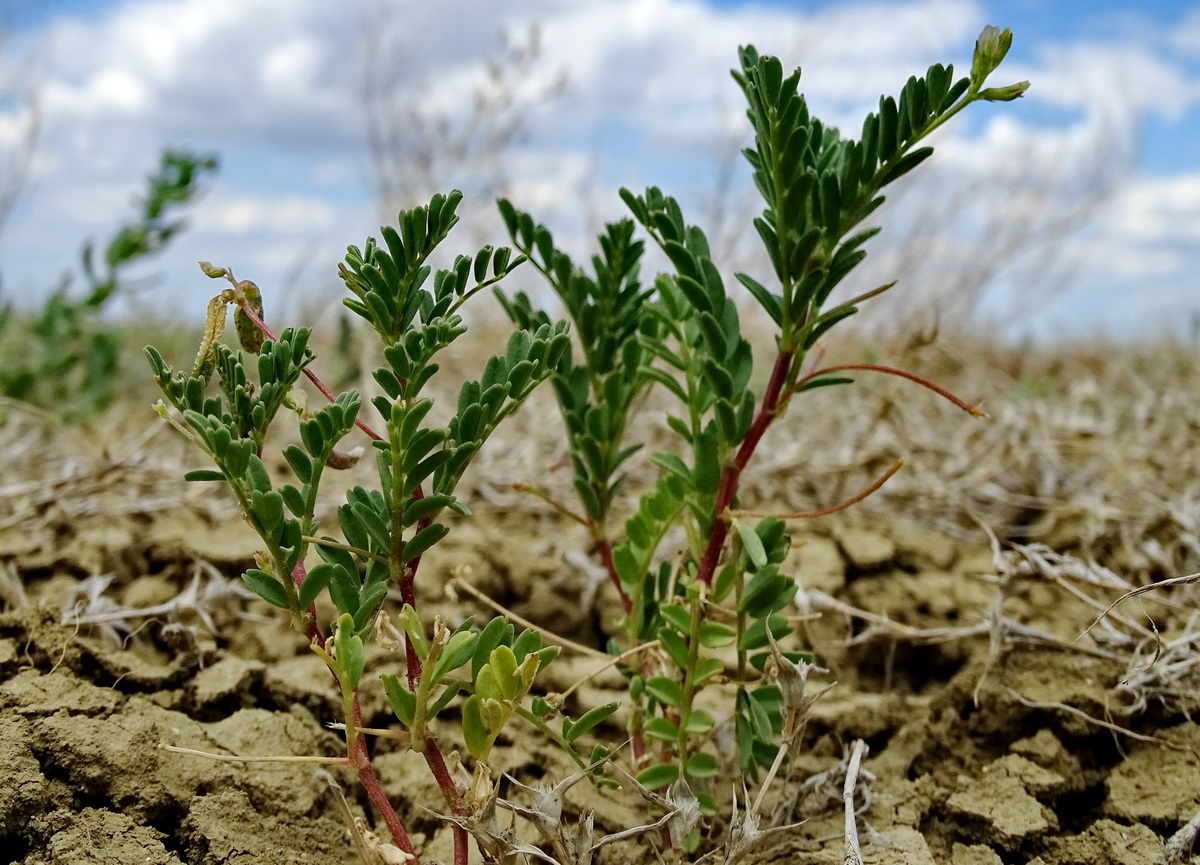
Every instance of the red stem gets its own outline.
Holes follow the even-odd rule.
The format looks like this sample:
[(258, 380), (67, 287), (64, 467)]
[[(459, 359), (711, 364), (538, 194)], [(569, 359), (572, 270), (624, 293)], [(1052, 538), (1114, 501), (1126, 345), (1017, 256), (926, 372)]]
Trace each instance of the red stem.
[[(406, 853), (416, 857), (411, 841), (383, 788), (374, 770), (364, 736), (360, 735), (357, 741), (356, 753), (351, 755), (351, 761), (361, 782), (366, 790), (369, 797), (381, 814), (397, 846)], [(362, 713), (356, 688), (354, 696), (354, 719), (356, 725), (362, 726)]]
[(946, 389), (920, 376), (898, 368), (878, 364), (860, 363), (838, 365), (815, 370), (805, 375), (794, 385), (789, 394), (817, 376), (835, 372), (856, 370), (873, 371), (896, 376), (906, 379), (924, 387), (941, 396), (972, 416), (978, 418), (987, 419), (991, 417), (977, 406), (968, 403)]
[(594, 541), (594, 548), (618, 593), (625, 613), (630, 613), (632, 609), (632, 602), (621, 584), (620, 578), (616, 570), (611, 545), (607, 538), (596, 537)]
[(710, 586), (728, 533), (729, 525), (726, 512), (732, 504), (741, 475), (765, 432), (778, 414), (794, 352), (788, 351), (781, 353), (777, 358), (759, 410), (732, 463), (725, 467), (721, 476), (714, 509), (714, 523), (697, 574), (697, 581)]
[[(317, 618), (317, 609), (314, 601), (306, 612), (307, 619), (304, 633), (309, 642), (319, 641), (321, 636)], [(301, 586), (307, 576), (306, 567), (303, 561), (299, 561), (293, 571), (293, 580), (297, 588)]]

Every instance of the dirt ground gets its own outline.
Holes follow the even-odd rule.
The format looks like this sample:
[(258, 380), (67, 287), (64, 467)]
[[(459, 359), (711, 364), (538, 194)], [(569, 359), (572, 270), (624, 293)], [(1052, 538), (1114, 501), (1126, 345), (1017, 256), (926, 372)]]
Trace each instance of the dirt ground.
[[(794, 612), (801, 637), (825, 670), (810, 687), (832, 686), (811, 708), (802, 755), (763, 811), (786, 829), (766, 833), (742, 862), (843, 863), (843, 783), (852, 743), (867, 745), (855, 799), (865, 862), (954, 865), (1127, 865), (1200, 860), (1173, 837), (1200, 811), (1200, 686), (1193, 586), (1133, 598), (1089, 631), (1099, 615), (1128, 588), (1200, 571), (1199, 409), (1186, 355), (1153, 365), (1054, 361), (963, 382), (991, 398), (992, 422), (978, 424), (883, 384), (865, 386), (854, 411), (774, 439), (744, 493), (756, 508), (817, 506), (839, 500), (900, 454), (910, 465), (885, 491), (853, 512), (796, 525), (791, 569), (802, 587)], [(0, 861), (31, 864), (355, 863), (339, 787), (354, 814), (371, 814), (364, 796), (345, 770), (306, 763), (227, 762), (163, 749), (163, 745), (236, 756), (339, 755), (334, 696), (322, 664), (265, 604), (251, 599), (234, 578), (253, 560), (254, 538), (218, 493), (181, 482), (181, 471), (202, 466), (149, 412), (129, 410), (90, 427), (52, 432), (15, 415), (2, 433), (7, 457), (0, 487), (0, 757)], [(482, 459), (471, 480), (473, 518), (461, 521), (421, 567), (422, 614), (458, 618), (488, 609), (444, 591), (453, 576), (467, 581), (513, 612), (575, 641), (598, 648), (620, 613), (579, 532), (547, 506), (510, 488), (532, 478), (570, 488), (564, 472), (548, 472), (562, 455), (546, 438), (545, 403), (534, 403)], [(450, 860), (449, 826), (432, 811), (441, 802), (421, 761), (381, 739), (374, 749), (380, 775), (426, 862)], [(519, 780), (562, 778), (570, 766), (532, 733), (504, 743), (499, 763)], [(594, 810), (597, 829), (613, 833), (646, 820), (634, 801), (580, 785), (572, 791), (572, 808)], [(549, 671), (546, 687), (563, 691), (598, 664), (568, 651)], [(619, 697), (620, 678), (608, 673), (576, 692), (574, 710)], [(364, 691), (365, 723), (385, 727), (390, 715), (376, 681)], [(600, 862), (650, 861), (645, 847), (617, 844), (602, 849)], [(395, 672), (402, 661), (379, 650), (369, 669)], [(727, 782), (714, 790), (720, 802), (744, 795)], [(602, 734), (621, 737), (620, 714)]]

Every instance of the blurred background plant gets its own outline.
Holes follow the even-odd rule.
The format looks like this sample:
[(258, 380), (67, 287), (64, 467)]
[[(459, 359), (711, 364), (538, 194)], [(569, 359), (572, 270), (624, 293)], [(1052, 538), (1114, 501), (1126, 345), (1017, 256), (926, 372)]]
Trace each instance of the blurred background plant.
[[(158, 169), (148, 178), (146, 195), (138, 204), (139, 216), (119, 227), (98, 258), (93, 242), (86, 242), (81, 253), (81, 271), (87, 287), (81, 295), (72, 291), (70, 275), (65, 275), (39, 310), (30, 313), (17, 309), (10, 299), (0, 310), (0, 393), (7, 402), (0, 413), (1, 423), (15, 403), (23, 403), (69, 422), (93, 416), (111, 404), (121, 382), (122, 337), (117, 326), (104, 321), (103, 312), (115, 296), (135, 292), (139, 281), (129, 277), (130, 268), (161, 251), (187, 224), (177, 213), (195, 199), (203, 177), (216, 171), (217, 161), (213, 155), (170, 149), (164, 151)], [(0, 199), (0, 220), (4, 215), (4, 200)]]

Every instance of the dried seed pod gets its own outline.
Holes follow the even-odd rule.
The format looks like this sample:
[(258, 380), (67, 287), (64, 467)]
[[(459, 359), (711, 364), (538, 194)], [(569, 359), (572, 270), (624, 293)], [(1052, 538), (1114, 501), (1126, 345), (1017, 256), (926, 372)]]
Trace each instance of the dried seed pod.
[[(251, 354), (258, 354), (264, 340), (264, 334), (260, 328), (240, 304), (235, 311), (234, 318), (240, 344), (245, 351)], [(263, 307), (261, 293), (256, 284), (248, 280), (244, 280), (237, 283), (237, 287), (242, 294), (245, 300), (259, 321), (263, 321)]]

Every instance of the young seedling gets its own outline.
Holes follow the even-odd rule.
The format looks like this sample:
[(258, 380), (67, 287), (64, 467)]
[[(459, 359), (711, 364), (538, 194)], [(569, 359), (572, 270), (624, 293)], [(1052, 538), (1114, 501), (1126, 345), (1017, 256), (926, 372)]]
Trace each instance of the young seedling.
[[(882, 190), (932, 154), (922, 141), (973, 101), (1016, 99), (1028, 86), (982, 87), (1009, 48), (1011, 33), (987, 27), (977, 44), (970, 76), (954, 81), (952, 68), (935, 65), (865, 119), (861, 140), (846, 139), (808, 114), (797, 71), (785, 77), (780, 61), (744, 47), (734, 77), (747, 98), (755, 142), (746, 152), (766, 208), (755, 224), (774, 268), (771, 281), (736, 274), (774, 323), (774, 357), (764, 392), (754, 393), (752, 350), (703, 231), (687, 222), (677, 202), (656, 188), (620, 194), (634, 218), (608, 225), (588, 276), (555, 246), (550, 232), (507, 201), (499, 209), (518, 253), (488, 246), (435, 273), (426, 262), (457, 221), (457, 191), (400, 214), (398, 225), (350, 250), (341, 269), (351, 311), (365, 320), (381, 344), (369, 422), (358, 393), (332, 394), (313, 373), (307, 329), (269, 330), (258, 286), (205, 262), (206, 275), (230, 283), (211, 303), (201, 347), (191, 372), (175, 372), (152, 347), (146, 353), (168, 403), (159, 410), (216, 465), (187, 474), (189, 481), (226, 483), (264, 548), (242, 579), (257, 595), (285, 612), (328, 668), (339, 693), (347, 757), (388, 828), (400, 856), (416, 852), (373, 770), (358, 696), (366, 675), (365, 644), (378, 633), (404, 644), (406, 670), (381, 681), (408, 746), (423, 756), (444, 797), (458, 865), (467, 863), (469, 831), (489, 861), (530, 855), (545, 861), (586, 862), (605, 844), (642, 836), (680, 852), (698, 849), (705, 817), (718, 811), (717, 781), (764, 779), (726, 842), (740, 857), (754, 840), (763, 792), (799, 744), (811, 695), (805, 692), (811, 656), (782, 648), (791, 630), (783, 613), (798, 589), (781, 567), (789, 548), (786, 520), (807, 514), (756, 516), (740, 507), (739, 485), (767, 431), (804, 391), (847, 383), (854, 369), (900, 375), (933, 389), (974, 415), (980, 411), (915, 375), (875, 363), (824, 367), (807, 359), (819, 339), (887, 286), (835, 304), (831, 294), (865, 257), (864, 245), (879, 229), (860, 226), (883, 202)], [(423, 556), (448, 533), (445, 512), (470, 513), (455, 493), (465, 470), (499, 424), (544, 380), (552, 379), (566, 426), (580, 510), (552, 502), (584, 525), (627, 615), (609, 650), (627, 678), (633, 774), (624, 768), (621, 742), (596, 745), (587, 759), (576, 748), (618, 709), (617, 702), (595, 706), (573, 719), (535, 689), (538, 675), (559, 653), (535, 629), (519, 633), (506, 618), (429, 626), (420, 618), (417, 575)], [(570, 349), (567, 327), (522, 295), (498, 295), (518, 329), (475, 379), (462, 386), (452, 418), (444, 425), (429, 423), (437, 356), (466, 331), (461, 306), (528, 260), (548, 280), (574, 322), (580, 359)], [(496, 741), (518, 719), (549, 737), (571, 756), (581, 772), (532, 795), (531, 807), (501, 800)], [(624, 441), (639, 397), (657, 385), (679, 401), (667, 420), (680, 448), (651, 456), (661, 475), (618, 536), (611, 514), (625, 483), (623, 468), (642, 443)], [(563, 794), (582, 779), (634, 789), (645, 804), (648, 819), (624, 831), (596, 837), (587, 816), (574, 829), (562, 826)], [(324, 532), (315, 513), (330, 473), (355, 459), (337, 448), (358, 427), (373, 447), (379, 486), (350, 488), (336, 514), (340, 538)], [(300, 442), (282, 447), (292, 479), (279, 483), (261, 459), (273, 426), (295, 414)], [(560, 859), (522, 843), (495, 818), (498, 805), (528, 816)], [(643, 286), (639, 269), (645, 242), (635, 238), (638, 224), (674, 268)], [(699, 695), (720, 682), (731, 692), (730, 722), (701, 707)], [(451, 742), (461, 742), (473, 770), (469, 784), (455, 780), (445, 754)], [(316, 412), (291, 394), (304, 375), (330, 400)], [(239, 348), (221, 342), (229, 306), (234, 308)], [(682, 555), (671, 555), (663, 540), (679, 525), (687, 541)], [(325, 595), (337, 611), (332, 621), (319, 621), (315, 601)], [(738, 747), (734, 760), (717, 744), (727, 730)], [(401, 597), (398, 614), (385, 608), (391, 588)]]

